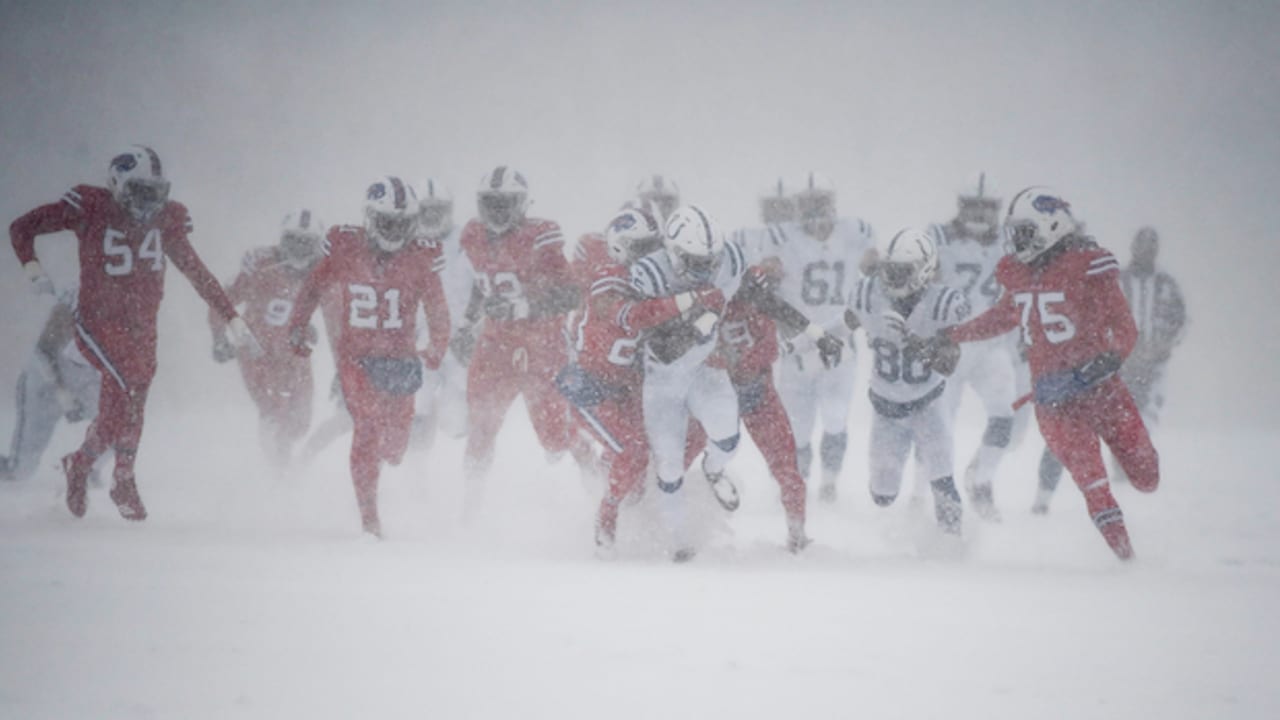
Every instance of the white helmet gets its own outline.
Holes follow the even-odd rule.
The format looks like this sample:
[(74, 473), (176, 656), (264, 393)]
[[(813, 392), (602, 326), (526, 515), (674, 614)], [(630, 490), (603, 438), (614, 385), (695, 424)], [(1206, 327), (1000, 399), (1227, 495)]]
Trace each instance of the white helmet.
[(397, 177), (388, 176), (374, 182), (368, 188), (364, 205), (365, 225), (366, 231), (380, 249), (386, 252), (397, 252), (415, 235), (418, 211), (418, 201), (412, 187)]
[(958, 196), (956, 224), (963, 228), (965, 235), (976, 240), (983, 245), (989, 245), (997, 239), (999, 230), (1001, 199), (992, 193), (985, 180), (985, 173), (980, 173), (976, 194), (963, 193)]
[(664, 244), (677, 272), (702, 282), (709, 281), (715, 274), (723, 253), (725, 241), (718, 224), (698, 206), (688, 205), (679, 208), (666, 220)]
[(615, 262), (627, 264), (647, 255), (664, 245), (664, 237), (662, 231), (654, 217), (647, 211), (637, 208), (629, 208), (618, 213), (611, 221), (604, 234), (607, 251)]
[(783, 180), (780, 178), (759, 196), (760, 208), (762, 222), (767, 225), (771, 225), (794, 220), (796, 216), (796, 199), (787, 193)]
[(835, 201), (836, 195), (834, 184), (827, 176), (814, 172), (809, 172), (795, 195), (797, 218), (807, 233), (824, 240), (828, 237), (834, 228), (837, 217)]
[(1015, 195), (1008, 208), (1003, 227), (1007, 252), (1012, 253), (1023, 263), (1029, 263), (1076, 231), (1078, 226), (1070, 211), (1070, 205), (1055, 191), (1047, 187), (1033, 186), (1021, 191)]
[(310, 268), (323, 254), (325, 226), (309, 209), (304, 208), (298, 211), (286, 215), (282, 223), (279, 247), (285, 264), (300, 270)]
[(154, 149), (135, 144), (114, 157), (109, 166), (108, 186), (116, 201), (138, 221), (147, 221), (164, 206), (168, 199), (170, 183), (164, 176), (160, 160)]
[(418, 185), (419, 197), (419, 223), (424, 234), (429, 238), (438, 239), (447, 235), (453, 229), (453, 202), (451, 194), (446, 186), (438, 181), (429, 178)]
[(650, 203), (656, 209), (658, 222), (663, 222), (673, 214), (680, 203), (680, 193), (677, 183), (659, 174), (648, 175), (638, 183), (636, 190), (636, 196), (642, 206), (646, 203)]
[(528, 201), (528, 186), (522, 174), (506, 166), (499, 166), (481, 179), (477, 194), (479, 217), (494, 234), (501, 234), (517, 226), (523, 221)]
[(885, 293), (892, 298), (907, 297), (923, 289), (936, 275), (939, 263), (936, 247), (931, 233), (927, 230), (908, 228), (897, 232), (880, 251), (877, 269)]

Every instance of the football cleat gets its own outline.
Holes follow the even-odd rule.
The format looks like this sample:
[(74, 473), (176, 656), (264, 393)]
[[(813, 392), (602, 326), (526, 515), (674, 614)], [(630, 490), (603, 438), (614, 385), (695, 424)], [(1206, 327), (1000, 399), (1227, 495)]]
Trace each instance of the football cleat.
[(707, 472), (704, 467), (704, 472), (717, 501), (725, 510), (732, 512), (738, 509), (740, 502), (739, 492), (733, 482), (722, 472)]
[(76, 517), (83, 517), (87, 508), (87, 482), (92, 463), (86, 463), (79, 452), (73, 452), (63, 457), (61, 463), (66, 476), (67, 484), (66, 502), (69, 510)]
[(131, 521), (141, 521), (146, 519), (147, 513), (138, 493), (134, 476), (131, 474), (127, 475), (116, 476), (114, 485), (108, 495), (116, 505), (121, 516), (125, 519)]

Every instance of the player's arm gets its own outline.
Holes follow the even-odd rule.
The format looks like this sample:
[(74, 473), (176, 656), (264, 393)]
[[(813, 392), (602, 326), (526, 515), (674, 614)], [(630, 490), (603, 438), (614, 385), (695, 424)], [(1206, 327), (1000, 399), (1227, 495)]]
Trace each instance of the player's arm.
[(439, 271), (443, 266), (436, 265), (432, 272), (427, 272), (422, 279), (423, 285), (423, 304), (428, 325), (429, 337), (428, 347), (422, 352), (422, 358), (428, 369), (437, 369), (449, 348), (451, 334), (450, 315)]
[(832, 367), (839, 364), (843, 351), (843, 342), (823, 330), (792, 305), (778, 295), (765, 270), (755, 267), (749, 270), (735, 298), (750, 304), (775, 321), (779, 332), (783, 339), (789, 341), (803, 333), (814, 341), (818, 348), (820, 357), (825, 366)]
[(1139, 333), (1130, 308), (1119, 281), (1120, 274), (1118, 268), (1101, 271), (1090, 271), (1086, 276), (1087, 297), (1097, 310), (1095, 317), (1102, 319), (1110, 331), (1113, 349), (1121, 361), (1129, 356), (1136, 346)]
[[(208, 320), (212, 335), (213, 355), (215, 362), (225, 362), (235, 357), (234, 349), (227, 337), (227, 321), (211, 304), (208, 311)], [(225, 289), (225, 294), (235, 308), (247, 301), (248, 287), (251, 281), (251, 269), (247, 266), (242, 268), (233, 280)], [(248, 264), (248, 256), (244, 261)]]
[(56, 398), (68, 420), (74, 422), (83, 418), (84, 407), (66, 385), (58, 359), (59, 355), (73, 339), (74, 331), (74, 310), (65, 302), (57, 302), (54, 307), (36, 343), (36, 356), (41, 374), (55, 387)]
[(82, 201), (77, 190), (72, 188), (57, 202), (40, 206), (12, 221), (9, 230), (11, 242), (18, 260), (29, 280), (34, 291), (40, 294), (53, 294), (53, 286), (39, 261), (35, 251), (35, 240), (38, 236), (72, 229), (82, 221)]
[(534, 243), (535, 261), (538, 271), (538, 279), (528, 293), (529, 315), (533, 318), (543, 318), (566, 314), (580, 305), (582, 293), (563, 250), (563, 236), (558, 225), (548, 222)]
[[(311, 351), (310, 333), (310, 321), (322, 297), (328, 289), (332, 281), (335, 261), (332, 255), (325, 254), (304, 281), (298, 293), (288, 323), (288, 336), (290, 346), (294, 353), (303, 357), (309, 356)], [(331, 326), (327, 321), (326, 326), (332, 331), (334, 325), (340, 326), (336, 312)], [(331, 331), (330, 343), (336, 348), (337, 340)]]
[[(962, 343), (982, 340), (1002, 335), (1017, 328), (1020, 323), (1020, 313), (1013, 300), (1011, 293), (1005, 292), (987, 311), (970, 320), (944, 329), (941, 333), (952, 343)], [(1126, 304), (1123, 309), (1128, 313)]]

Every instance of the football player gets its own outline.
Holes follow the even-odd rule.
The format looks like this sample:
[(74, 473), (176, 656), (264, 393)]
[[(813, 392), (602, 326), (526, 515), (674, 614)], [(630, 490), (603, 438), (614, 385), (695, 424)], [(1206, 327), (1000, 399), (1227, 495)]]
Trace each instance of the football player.
[(680, 191), (678, 186), (675, 182), (660, 174), (648, 175), (638, 183), (636, 191), (636, 204), (652, 213), (661, 226), (674, 212), (680, 205)]
[(186, 207), (169, 199), (170, 186), (157, 153), (149, 147), (132, 146), (111, 158), (106, 187), (78, 185), (67, 191), (58, 202), (37, 207), (10, 224), (10, 237), (18, 258), (35, 291), (52, 293), (52, 284), (35, 254), (36, 236), (63, 231), (73, 231), (78, 243), (80, 289), (75, 326), (78, 348), (101, 375), (99, 411), (79, 449), (62, 459), (67, 482), (66, 504), (74, 516), (83, 517), (87, 506), (87, 480), (96, 459), (109, 448), (114, 450), (115, 465), (110, 496), (125, 520), (142, 521), (147, 513), (137, 488), (134, 470), (148, 392), (156, 369), (157, 318), (167, 261), (172, 261), (191, 283), (196, 291), (227, 323), (234, 345), (258, 347), (252, 333), (196, 252), (188, 238), (193, 228)]
[(241, 269), (226, 289), (227, 295), (237, 307), (243, 306), (245, 321), (262, 344), (264, 352), (257, 356), (236, 350), (225, 336), (226, 323), (213, 311), (209, 319), (213, 335), (213, 356), (217, 363), (237, 359), (245, 385), (258, 410), (263, 446), (277, 468), (288, 465), (294, 446), (310, 426), (313, 385), (310, 359), (298, 357), (290, 349), (287, 325), (298, 293), (304, 281), (323, 254), (322, 245), (326, 228), (311, 210), (305, 208), (285, 216), (277, 244), (251, 250), (244, 256)]
[(1107, 444), (1138, 490), (1152, 493), (1159, 484), (1158, 456), (1137, 407), (1117, 371), (1135, 346), (1138, 332), (1119, 283), (1120, 265), (1114, 256), (1080, 233), (1068, 203), (1055, 191), (1033, 185), (1015, 194), (1005, 215), (1004, 231), (1010, 252), (997, 266), (997, 279), (1004, 290), (999, 302), (980, 316), (929, 339), (927, 352), (947, 349), (952, 343), (978, 341), (1018, 329), (1027, 348), (1033, 387), (1036, 418), (1049, 451), (1062, 460), (1083, 493), (1090, 516), (1114, 553), (1123, 560), (1134, 555), (1121, 510), (1112, 493), (1100, 450), (1100, 440)]
[[(782, 269), (780, 295), (825, 331), (845, 341), (850, 339), (842, 317), (858, 278), (864, 254), (875, 245), (873, 230), (860, 219), (837, 217), (835, 186), (824, 176), (811, 172), (795, 195), (797, 220), (770, 227), (771, 240), (764, 245), (763, 256), (776, 258)], [(801, 473), (808, 479), (813, 456), (811, 442), (816, 422), (820, 417), (823, 431), (820, 447), (822, 474), (819, 498), (833, 502), (847, 444), (846, 426), (853, 390), (857, 362), (851, 357), (830, 368), (823, 366), (814, 344), (798, 345), (797, 350), (777, 363), (777, 386), (792, 422)]]
[(508, 409), (519, 394), (523, 395), (532, 424), (544, 449), (554, 458), (569, 450), (585, 473), (594, 463), (589, 445), (573, 430), (567, 402), (555, 388), (554, 377), (567, 363), (567, 345), (563, 332), (566, 315), (578, 305), (580, 294), (563, 251), (563, 235), (557, 222), (526, 217), (528, 186), (522, 174), (507, 166), (499, 166), (483, 178), (477, 193), (478, 215), (462, 230), (461, 245), (476, 274), (463, 337), (472, 335), (470, 327), (483, 314), (484, 321), (468, 365), (467, 398), (469, 410), (466, 456), (467, 488), (465, 514), (473, 518), (483, 498), (484, 482), (493, 459), (494, 441)]
[(575, 264), (575, 273), (584, 280), (588, 291), (582, 307), (571, 318), (570, 329), (574, 362), (557, 376), (557, 385), (571, 404), (579, 425), (601, 444), (609, 482), (595, 519), (595, 540), (598, 551), (607, 554), (614, 545), (620, 503), (641, 484), (648, 464), (649, 448), (645, 434), (640, 390), (643, 377), (637, 351), (642, 332), (665, 319), (660, 308), (640, 304), (628, 281), (630, 263), (662, 247), (662, 234), (655, 218), (643, 209), (625, 209), (613, 218), (604, 233), (583, 237)]
[[(964, 471), (964, 488), (979, 517), (992, 521), (1000, 520), (994, 500), (992, 482), (998, 466), (1011, 442), (1014, 424), (1015, 376), (1016, 349), (1008, 336), (972, 344), (966, 349), (956, 370), (949, 380), (944, 400), (954, 417), (966, 386), (971, 387), (982, 401), (987, 417), (981, 443)], [(984, 174), (979, 177), (977, 193), (959, 195), (957, 216), (945, 225), (933, 226), (939, 257), (939, 281), (964, 293), (972, 311), (979, 314), (994, 304), (1001, 292), (995, 276), (996, 265), (1005, 253), (999, 239), (999, 215), (1001, 200), (988, 192)]]
[[(16, 392), (17, 412), (9, 456), (0, 456), (0, 479), (24, 481), (33, 476), (60, 420), (73, 423), (93, 419), (97, 414), (100, 375), (81, 354), (73, 341), (75, 333), (75, 312), (77, 293), (74, 287), (61, 293), (37, 341), (35, 350), (18, 379)], [(96, 484), (96, 467), (90, 481)]]
[[(308, 323), (323, 294), (332, 288), (339, 292), (345, 323), (337, 337), (338, 369), (343, 397), (353, 422), (350, 467), (364, 533), (379, 539), (382, 535), (376, 495), (381, 464), (398, 465), (407, 447), (411, 429), (415, 394), (422, 385), (424, 369), (437, 369), (448, 346), (450, 329), (448, 309), (438, 272), (441, 247), (416, 237), (419, 207), (413, 189), (397, 177), (387, 177), (370, 184), (365, 197), (363, 226), (336, 226), (327, 233), (327, 251), (303, 285), (288, 324), (290, 343), (299, 355), (308, 356), (314, 334)], [(420, 353), (416, 348), (418, 308), (423, 307), (429, 328), (430, 345)]]
[[(1156, 265), (1159, 242), (1158, 232), (1153, 227), (1142, 227), (1131, 242), (1131, 263), (1120, 273), (1120, 283), (1137, 326), (1138, 337), (1133, 351), (1121, 367), (1120, 376), (1130, 391), (1146, 425), (1151, 429), (1158, 420), (1164, 401), (1163, 385), (1166, 365), (1175, 346), (1181, 342), (1186, 323), (1186, 309), (1182, 292), (1173, 277)], [(1062, 465), (1047, 449), (1041, 459), (1040, 485), (1032, 511), (1042, 515), (1048, 511), (1048, 503), (1062, 473)], [(1113, 463), (1110, 469), (1117, 480), (1125, 480), (1124, 471)]]
[(884, 508), (896, 501), (908, 452), (912, 450), (932, 489), (937, 524), (945, 534), (960, 535), (962, 510), (952, 473), (953, 449), (951, 415), (941, 399), (946, 389), (946, 377), (953, 372), (959, 359), (958, 346), (929, 356), (910, 341), (913, 336), (929, 337), (942, 328), (965, 320), (969, 308), (962, 292), (936, 282), (938, 257), (930, 231), (905, 228), (894, 235), (879, 251), (876, 274), (858, 281), (845, 320), (851, 331), (863, 326), (873, 365), (868, 394), (874, 411), (871, 430), (870, 489), (874, 503)]
[[(460, 240), (461, 227), (454, 223), (452, 195), (444, 184), (435, 179), (428, 179), (417, 186), (420, 197), (419, 225), (421, 234), (429, 241), (440, 246), (442, 252), (440, 276), (450, 311), (452, 328), (461, 328), (466, 324), (464, 316), (475, 280), (475, 274), (462, 251)], [(429, 374), (419, 395), (418, 412), (415, 421), (419, 442), (429, 446), (439, 424), (446, 434), (457, 439), (465, 436), (467, 423), (465, 354), (460, 352), (446, 353), (438, 371)]]
[(736, 242), (727, 242), (715, 222), (699, 206), (689, 205), (677, 209), (665, 223), (663, 248), (635, 262), (631, 269), (631, 286), (642, 298), (659, 298), (662, 302), (645, 306), (662, 310), (667, 320), (641, 323), (654, 326), (644, 336), (643, 422), (650, 443), (658, 486), (664, 493), (663, 511), (673, 536), (672, 559), (682, 563), (696, 554), (683, 519), (683, 497), (675, 495), (683, 483), (688, 422), (691, 417), (699, 421), (709, 437), (702, 468), (720, 504), (729, 511), (738, 507), (738, 491), (723, 472), (739, 441), (737, 399), (722, 359), (712, 357), (727, 298), (736, 294), (746, 269), (742, 251)]

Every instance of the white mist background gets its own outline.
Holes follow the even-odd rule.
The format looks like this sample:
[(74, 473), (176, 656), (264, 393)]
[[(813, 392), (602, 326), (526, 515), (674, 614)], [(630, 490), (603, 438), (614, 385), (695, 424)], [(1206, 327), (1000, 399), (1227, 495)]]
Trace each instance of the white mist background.
[[(218, 277), (230, 278), (244, 249), (274, 241), (278, 220), (293, 207), (310, 204), (329, 223), (358, 221), (360, 192), (377, 175), (434, 176), (452, 187), (460, 220), (470, 214), (478, 178), (497, 163), (521, 168), (532, 185), (533, 213), (559, 220), (570, 237), (599, 228), (645, 172), (663, 172), (728, 225), (753, 223), (756, 195), (779, 175), (792, 179), (813, 168), (836, 179), (841, 211), (870, 220), (882, 236), (903, 226), (951, 218), (955, 193), (968, 189), (982, 170), (1005, 198), (1029, 183), (1058, 187), (1100, 240), (1125, 259), (1133, 232), (1148, 222), (1162, 231), (1162, 261), (1185, 285), (1192, 325), (1171, 369), (1169, 422), (1228, 425), (1280, 422), (1280, 391), (1269, 367), (1280, 348), (1277, 286), (1280, 168), (1280, 9), (1269, 3), (915, 3), (370, 3), (361, 4), (285, 3), (7, 3), (0, 6), (0, 217), (12, 218), (79, 182), (103, 183), (106, 162), (121, 145), (143, 141), (161, 152), (176, 197), (192, 209), (197, 247)], [(202, 307), (184, 280), (172, 271), (162, 312), (160, 367), (151, 407), (225, 401), (233, 376), (208, 363)], [(47, 306), (29, 298), (16, 261), (0, 284), (6, 342), (0, 352), (0, 377), (13, 378), (29, 351)], [(74, 277), (71, 243), (59, 237), (39, 243), (57, 280)]]

